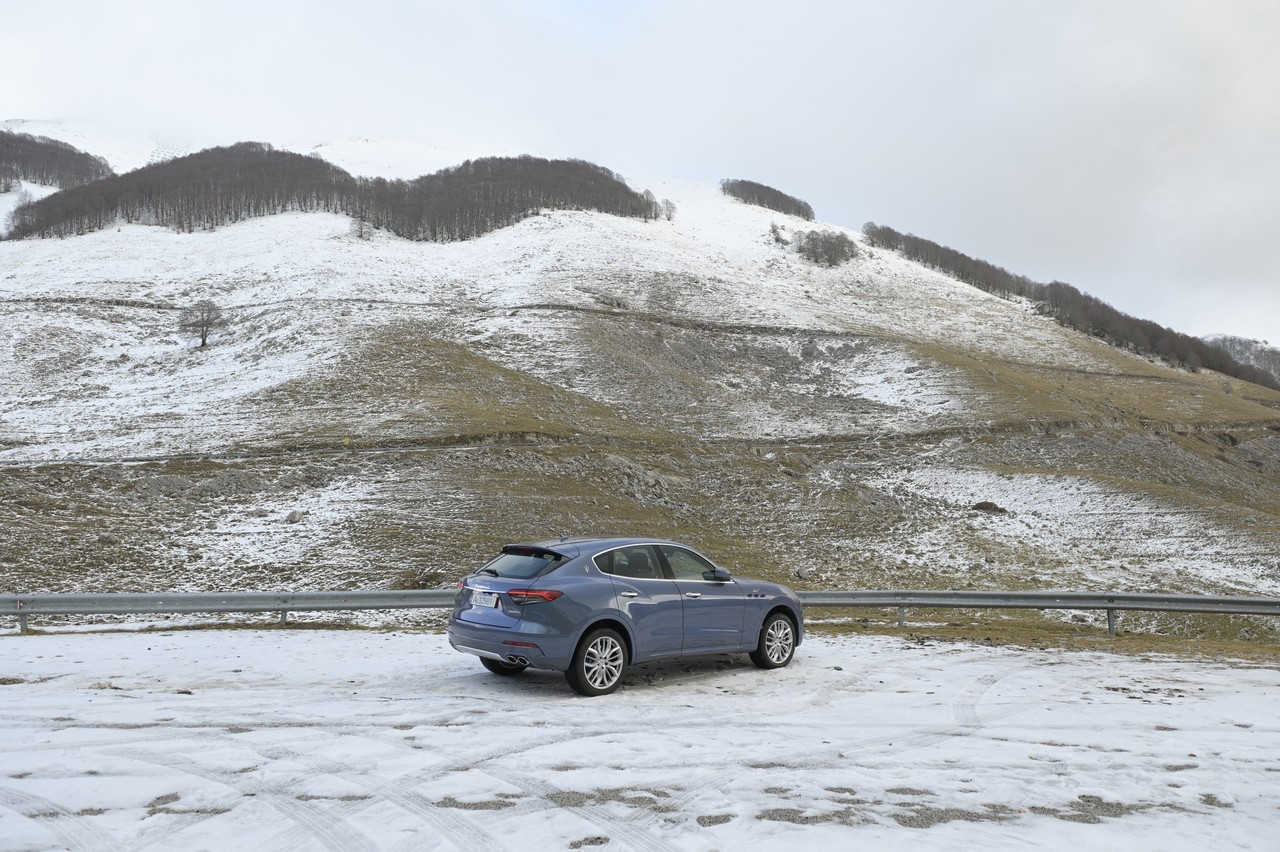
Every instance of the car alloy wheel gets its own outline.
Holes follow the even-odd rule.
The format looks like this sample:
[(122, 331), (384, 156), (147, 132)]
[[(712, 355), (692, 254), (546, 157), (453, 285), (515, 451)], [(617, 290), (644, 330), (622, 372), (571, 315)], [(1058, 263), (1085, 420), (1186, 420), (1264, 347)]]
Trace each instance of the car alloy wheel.
[(789, 663), (795, 648), (795, 629), (789, 618), (781, 613), (773, 613), (766, 621), (762, 628), (757, 648), (750, 656), (757, 666), (763, 668), (776, 668), (785, 666)]
[(626, 662), (626, 651), (620, 636), (612, 629), (602, 629), (593, 632), (584, 639), (575, 653), (571, 667), (565, 674), (570, 686), (581, 694), (591, 696), (607, 694), (617, 689), (621, 681)]

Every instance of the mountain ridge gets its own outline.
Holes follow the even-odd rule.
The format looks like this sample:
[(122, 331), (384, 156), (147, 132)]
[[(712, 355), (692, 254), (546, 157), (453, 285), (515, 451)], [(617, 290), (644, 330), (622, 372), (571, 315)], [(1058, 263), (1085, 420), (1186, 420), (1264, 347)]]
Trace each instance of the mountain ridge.
[[(592, 209), (647, 218), (672, 217), (677, 207), (668, 199), (659, 200), (647, 189), (642, 198), (610, 170), (579, 160), (547, 160), (527, 156), (472, 160), (406, 181), (351, 177), (316, 153), (323, 145), (313, 146), (306, 160), (265, 143), (244, 143), (212, 148), (108, 178), (106, 184), (48, 193), (8, 211), (9, 238), (81, 235), (123, 218), (189, 230), (209, 229), (251, 217), (293, 211), (338, 211), (352, 216), (362, 237), (367, 228), (388, 229), (402, 237), (435, 241), (472, 238), (546, 209)], [(1122, 313), (1065, 283), (1040, 284), (933, 242), (868, 221), (861, 230), (868, 245), (888, 248), (1002, 298), (1026, 298), (1063, 324), (1129, 349), (1195, 370), (1204, 367), (1280, 390), (1280, 380), (1271, 372), (1236, 360), (1225, 348)], [(838, 266), (858, 251), (846, 231), (788, 231), (772, 222), (769, 229), (776, 243), (793, 246), (811, 259)], [(742, 200), (807, 220), (815, 218), (808, 203), (751, 180), (721, 180), (721, 190)]]

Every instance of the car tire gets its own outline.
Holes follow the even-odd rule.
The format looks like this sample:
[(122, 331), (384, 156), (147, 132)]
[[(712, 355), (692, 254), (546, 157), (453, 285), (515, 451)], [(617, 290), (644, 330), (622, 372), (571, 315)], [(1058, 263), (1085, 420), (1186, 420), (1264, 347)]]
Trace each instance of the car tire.
[(584, 696), (597, 696), (612, 693), (620, 686), (626, 663), (626, 648), (620, 635), (613, 629), (603, 628), (591, 632), (584, 637), (575, 651), (570, 667), (565, 673), (565, 678), (573, 690)]
[(527, 667), (526, 665), (508, 663), (498, 660), (481, 657), (480, 659), (481, 663), (486, 669), (495, 674), (505, 676), (517, 675), (524, 671)]
[(756, 650), (750, 653), (751, 660), (757, 667), (768, 669), (784, 667), (791, 661), (795, 648), (796, 628), (790, 617), (781, 612), (774, 612), (767, 617), (761, 629)]

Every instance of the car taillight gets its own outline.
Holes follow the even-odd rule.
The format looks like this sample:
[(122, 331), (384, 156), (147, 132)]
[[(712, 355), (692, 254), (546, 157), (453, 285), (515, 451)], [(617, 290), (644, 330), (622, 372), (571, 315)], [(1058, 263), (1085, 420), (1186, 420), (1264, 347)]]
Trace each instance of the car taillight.
[(527, 604), (553, 601), (560, 597), (563, 593), (557, 590), (518, 589), (508, 591), (507, 593), (515, 603), (523, 605)]

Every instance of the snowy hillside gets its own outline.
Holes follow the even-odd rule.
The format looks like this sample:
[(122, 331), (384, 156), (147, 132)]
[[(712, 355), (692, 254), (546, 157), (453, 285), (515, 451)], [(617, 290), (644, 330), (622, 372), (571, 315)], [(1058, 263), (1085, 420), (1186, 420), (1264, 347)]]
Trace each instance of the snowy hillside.
[[(674, 219), (649, 221), (576, 211), (549, 211), (475, 240), (445, 244), (410, 242), (376, 230), (362, 239), (347, 217), (319, 213), (270, 216), (193, 234), (128, 224), (69, 238), (0, 242), (0, 459), (11, 517), (0, 561), (0, 587), (14, 591), (83, 588), (296, 588), (443, 585), (503, 541), (567, 532), (649, 532), (691, 539), (733, 566), (811, 587), (1015, 587), (1280, 593), (1280, 394), (1214, 374), (1177, 372), (1058, 326), (1023, 303), (999, 299), (862, 241), (858, 233), (745, 205), (704, 184), (627, 174), (630, 185), (675, 203)], [(442, 165), (440, 149), (355, 141), (304, 146), (346, 168), (403, 176)], [(773, 238), (811, 229), (844, 231), (859, 245), (859, 257), (837, 268), (816, 267)], [(176, 326), (180, 309), (204, 298), (217, 303), (230, 321), (203, 350)], [(75, 139), (120, 169), (141, 156), (141, 142), (97, 149), (84, 133)], [(1191, 632), (1252, 630), (1235, 623), (1167, 624), (1152, 616), (1151, 624)], [(981, 501), (998, 503), (1003, 515), (974, 511)], [(18, 128), (56, 136), (57, 126)]]
[(17, 181), (17, 188), (7, 193), (0, 193), (0, 238), (6, 234), (9, 216), (18, 204), (24, 193), (33, 201), (47, 196), (57, 191), (57, 187), (46, 186), (29, 182)]
[(139, 132), (135, 127), (110, 127), (97, 122), (88, 122), (74, 119), (54, 120), (10, 119), (0, 121), (0, 130), (50, 138), (70, 144), (81, 150), (105, 158), (116, 173), (127, 172), (156, 161), (183, 155), (200, 147), (189, 141), (161, 140)]
[(1253, 340), (1230, 335), (1214, 335), (1206, 338), (1207, 341), (1221, 347), (1242, 363), (1254, 366), (1266, 372), (1280, 380), (1280, 349), (1264, 341)]
[[(918, 345), (946, 346), (975, 356), (1028, 361), (1043, 367), (1112, 371), (1147, 368), (1024, 310), (889, 254), (867, 249), (848, 269), (824, 270), (781, 250), (767, 238), (770, 223), (784, 217), (730, 200), (714, 188), (663, 180), (643, 183), (678, 204), (676, 220), (649, 223), (587, 213), (555, 212), (469, 242), (449, 244), (415, 243), (378, 232), (366, 241), (353, 236), (347, 218), (320, 214), (282, 214), (190, 236), (162, 228), (126, 225), (72, 239), (0, 243), (0, 300), (16, 315), (2, 344), (12, 348), (17, 369), (0, 378), (10, 404), (0, 434), (14, 443), (0, 458), (153, 456), (174, 452), (217, 452), (262, 433), (229, 429), (200, 410), (212, 399), (253, 411), (264, 388), (295, 376), (324, 374), (376, 329), (407, 321), (432, 326), (433, 335), (476, 348), (506, 367), (526, 371), (602, 402), (624, 405), (634, 390), (601, 359), (600, 343), (578, 333), (595, 311), (721, 328), (747, 327), (775, 359), (799, 360), (806, 343), (814, 354), (784, 378), (791, 393), (837, 400), (837, 404), (762, 408), (759, 374), (717, 375), (712, 398), (699, 386), (688, 394), (715, 408), (711, 418), (697, 416), (699, 433), (731, 437), (796, 436), (949, 425), (979, 417), (983, 396), (947, 365), (923, 365)], [(176, 330), (176, 308), (210, 297), (238, 319), (210, 352), (195, 353)], [(680, 344), (696, 345), (699, 332), (688, 341), (668, 340), (653, 357), (685, 360)], [(165, 424), (146, 427), (158, 415)]]
[[(376, 330), (403, 322), (431, 326), (433, 334), (601, 402), (625, 406), (636, 391), (599, 350), (635, 351), (635, 341), (594, 341), (579, 333), (591, 310), (754, 330), (775, 358), (797, 360), (807, 342), (815, 354), (784, 378), (790, 392), (829, 403), (761, 408), (761, 377), (752, 370), (715, 378), (679, 393), (683, 404), (701, 400), (711, 413), (689, 412), (699, 434), (731, 437), (800, 436), (954, 424), (975, 416), (983, 400), (956, 370), (940, 364), (924, 370), (917, 344), (946, 345), (997, 357), (1030, 357), (1046, 365), (1118, 370), (1113, 353), (1028, 312), (886, 253), (867, 250), (851, 269), (825, 270), (784, 252), (767, 237), (770, 224), (785, 217), (733, 201), (713, 188), (668, 180), (636, 182), (677, 203), (676, 220), (648, 223), (589, 213), (552, 213), (466, 243), (412, 243), (380, 232), (367, 241), (354, 237), (346, 217), (312, 214), (277, 215), (191, 236), (156, 227), (124, 226), (72, 239), (0, 243), (0, 298), (15, 315), (6, 340), (18, 368), (0, 379), (7, 400), (0, 435), (11, 443), (0, 459), (91, 458), (218, 452), (267, 437), (281, 419), (262, 394), (287, 379), (329, 374)], [(175, 329), (176, 308), (209, 297), (238, 319), (212, 350), (195, 354)], [(212, 401), (235, 408), (235, 427), (206, 411)], [(679, 341), (668, 340), (652, 357), (685, 360)]]

